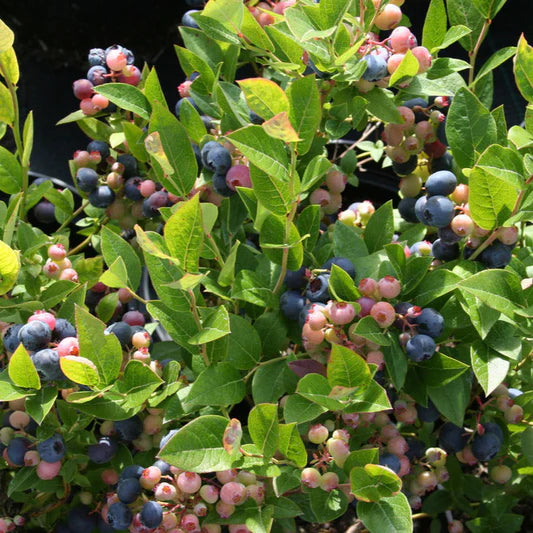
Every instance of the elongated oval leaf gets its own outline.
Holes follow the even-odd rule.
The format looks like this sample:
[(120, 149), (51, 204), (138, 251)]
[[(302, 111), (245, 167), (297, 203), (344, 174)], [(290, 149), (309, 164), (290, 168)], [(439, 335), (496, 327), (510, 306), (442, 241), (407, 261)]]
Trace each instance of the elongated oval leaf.
[(132, 85), (124, 83), (112, 83), (101, 85), (95, 88), (95, 91), (109, 99), (112, 102), (123, 109), (134, 112), (141, 117), (147, 120), (150, 118), (151, 108), (150, 104), (142, 92), (137, 88)]
[(14, 286), (20, 269), (20, 264), (19, 253), (10, 248), (7, 244), (0, 240), (0, 295), (4, 295)]
[(248, 429), (253, 442), (259, 448), (266, 459), (272, 457), (278, 447), (279, 435), (278, 411), (277, 404), (262, 403), (255, 406), (250, 412), (248, 418)]
[(36, 369), (26, 349), (21, 343), (11, 357), (8, 366), (8, 371), (9, 377), (14, 384), (20, 387), (36, 389), (41, 389), (41, 384), (40, 379)]
[(65, 356), (60, 358), (60, 366), (62, 371), (69, 379), (78, 384), (92, 386), (97, 385), (100, 381), (97, 369), (94, 363), (85, 357), (75, 356)]

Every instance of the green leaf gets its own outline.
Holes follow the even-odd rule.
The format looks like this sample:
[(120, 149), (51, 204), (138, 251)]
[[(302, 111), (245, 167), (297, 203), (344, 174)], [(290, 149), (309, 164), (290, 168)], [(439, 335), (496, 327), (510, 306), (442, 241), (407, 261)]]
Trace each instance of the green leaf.
[(229, 314), (231, 334), (229, 337), (229, 341), (227, 362), (239, 370), (248, 370), (254, 367), (259, 361), (261, 357), (261, 340), (256, 330), (249, 321), (244, 318), (233, 314)]
[(39, 426), (42, 422), (54, 405), (57, 398), (58, 390), (54, 387), (48, 386), (40, 389), (35, 395), (27, 397), (25, 403), (25, 410)]
[(472, 30), (471, 33), (461, 39), (460, 42), (461, 46), (468, 52), (472, 51), (475, 47), (482, 30), (484, 19), (482, 15), (476, 7), (473, 1), (469, 0), (447, 0), (447, 5), (449, 21), (451, 26), (458, 25), (462, 25)]
[(179, 429), (161, 450), (158, 456), (173, 465), (186, 471), (204, 473), (226, 470), (232, 468), (233, 458), (223, 447), (223, 437), (228, 421), (225, 417), (213, 415), (206, 415), (198, 417)]
[(240, 45), (240, 41), (238, 37), (234, 32), (229, 30), (221, 23), (216, 19), (204, 16), (198, 12), (192, 14), (194, 19), (202, 30), (216, 40), (235, 45)]
[(241, 32), (240, 31), (243, 19), (244, 6), (240, 0), (219, 0), (208, 2), (203, 11), (203, 15), (218, 21), (228, 29), (237, 34)]
[(112, 292), (104, 296), (98, 303), (96, 307), (96, 313), (99, 319), (105, 322), (109, 322), (113, 316), (115, 314), (118, 302), (118, 291), (116, 292)]
[(471, 387), (469, 374), (465, 372), (456, 379), (442, 386), (438, 387), (428, 388), (428, 394), (440, 413), (451, 420), (455, 425), (462, 426), (466, 407), (470, 401), (470, 393)]
[[(330, 292), (338, 301), (349, 302), (355, 302), (361, 295), (359, 291), (356, 287), (354, 281), (346, 271), (337, 265), (333, 264), (331, 267), (331, 273), (328, 287)], [(356, 306), (359, 304), (352, 304)]]
[(214, 341), (229, 334), (230, 332), (230, 327), (229, 316), (226, 308), (222, 305), (215, 308), (207, 308), (202, 314), (202, 327), (201, 331), (190, 338), (189, 343), (194, 345), (198, 345)]
[(274, 45), (267, 35), (265, 30), (257, 21), (248, 9), (243, 9), (243, 19), (241, 31), (244, 36), (253, 44), (265, 50), (272, 51), (274, 50)]
[(427, 10), (422, 33), (422, 46), (426, 47), (429, 50), (439, 46), (443, 41), (447, 25), (445, 3), (444, 5), (444, 0), (431, 0), (431, 1)]
[(6, 50), (0, 52), (0, 62), (7, 77), (15, 85), (18, 83), (20, 74), (18, 62), (16, 54), (13, 47), (11, 47)]
[(321, 37), (331, 36), (336, 29), (332, 27), (322, 32), (320, 10), (319, 6), (295, 6), (285, 10), (285, 20), (291, 32), (296, 39), (295, 40), (305, 46), (306, 50), (311, 54), (315, 56), (321, 61), (329, 61), (333, 58), (331, 58), (325, 42)]
[[(336, 221), (333, 237), (334, 249), (335, 255), (345, 257), (351, 260), (355, 266), (360, 258), (368, 256), (368, 250), (364, 240), (360, 236), (354, 229), (338, 221)], [(357, 277), (360, 277), (360, 273), (357, 273)]]
[(383, 329), (379, 327), (374, 318), (370, 316), (366, 316), (357, 322), (357, 324), (354, 329), (353, 333), (381, 346), (388, 346), (390, 342)]
[(489, 58), (483, 65), (477, 74), (474, 82), (480, 81), (479, 80), (503, 63), (512, 57), (516, 52), (517, 48), (513, 46), (508, 46), (510, 47), (505, 47), (498, 50), (493, 54)]
[(466, 36), (470, 34), (472, 30), (466, 26), (459, 24), (460, 25), (455, 25), (449, 28), (446, 33), (442, 42), (439, 46), (432, 50), (431, 52), (446, 48), (457, 41), (462, 39)]
[(434, 354), (429, 360), (416, 364), (419, 375), (424, 383), (429, 387), (438, 387), (446, 384), (452, 381), (468, 370), (469, 366), (457, 360), (446, 355), (439, 351)]
[(348, 501), (347, 497), (342, 490), (335, 489), (329, 492), (321, 490), (311, 490), (309, 493), (309, 500), (311, 509), (317, 519), (317, 522), (324, 523), (334, 520), (343, 515), (347, 511)]
[(195, 72), (199, 74), (199, 77), (195, 81), (193, 87), (194, 87), (203, 94), (210, 94), (212, 88), (215, 81), (215, 79), (213, 71), (205, 59), (201, 57), (191, 50), (175, 45), (175, 50), (179, 61), (183, 71), (189, 77)]
[(12, 30), (4, 23), (2, 19), (0, 19), (0, 52), (2, 53), (11, 48), (13, 44), (14, 40), (14, 34)]
[(327, 378), (329, 383), (332, 387), (339, 386), (349, 388), (357, 388), (364, 387), (371, 379), (370, 369), (362, 357), (350, 349), (338, 344), (333, 344), (327, 367)]
[(438, 269), (427, 274), (420, 283), (417, 288), (416, 295), (416, 299), (417, 305), (424, 307), (435, 300), (437, 298), (453, 291), (461, 280), (461, 277), (449, 270), (445, 269)]
[(303, 243), (305, 250), (309, 251), (313, 250), (319, 237), (321, 214), (320, 206), (316, 205), (308, 205), (299, 215), (296, 224), (300, 235), (310, 235)]
[(365, 99), (368, 100), (368, 111), (377, 118), (385, 122), (390, 122), (398, 124), (403, 123), (403, 119), (398, 111), (393, 99), (391, 91), (376, 87), (369, 92), (365, 94)]
[(20, 261), (19, 252), (14, 250), (4, 242), (0, 240), (0, 295), (4, 295), (12, 289), (17, 279), (20, 269)]
[(522, 342), (520, 332), (514, 324), (504, 321), (493, 321), (493, 325), (484, 340), (487, 345), (499, 353), (514, 360), (519, 360), (522, 352)]
[(110, 287), (115, 288), (126, 288), (128, 285), (127, 280), (128, 278), (125, 264), (123, 258), (119, 256), (115, 260), (109, 267), (101, 276), (99, 281)]
[(364, 467), (369, 464), (378, 464), (379, 460), (379, 448), (366, 448), (352, 451), (347, 458), (343, 466), (343, 470), (349, 475), (353, 467)]
[(184, 125), (191, 140), (197, 144), (199, 144), (203, 137), (207, 132), (206, 128), (198, 112), (188, 100), (184, 100), (180, 108), (180, 113), (179, 118), (181, 123)]
[(181, 204), (169, 219), (165, 225), (164, 234), (165, 241), (171, 255), (179, 260), (184, 269), (188, 272), (197, 272), (200, 253), (204, 235), (202, 223), (202, 212), (200, 208), (199, 195), (195, 195), (189, 200)]
[(279, 440), (278, 449), (287, 459), (293, 462), (300, 468), (304, 467), (307, 463), (307, 452), (303, 441), (298, 430), (296, 423), (290, 423), (288, 424), (279, 424)]
[(487, 396), (499, 385), (503, 382), (511, 365), (508, 360), (500, 357), (498, 353), (481, 341), (476, 341), (470, 346), (471, 364), (477, 379)]
[(370, 253), (380, 250), (385, 244), (389, 244), (392, 240), (394, 232), (394, 222), (392, 201), (390, 200), (374, 211), (376, 212), (369, 219), (364, 235), (365, 242)]
[(93, 362), (98, 370), (98, 375), (103, 384), (108, 384), (114, 381), (119, 374), (122, 361), (122, 351), (117, 337), (113, 334), (105, 335), (104, 332), (106, 325), (96, 318), (83, 308), (76, 306), (76, 327), (78, 335), (80, 348), (80, 356), (88, 359)]
[(393, 87), (395, 84), (404, 82), (409, 79), (417, 75), (420, 65), (417, 59), (411, 51), (407, 50), (402, 60), (392, 75), (389, 81), (389, 87)]
[(518, 42), (516, 58), (514, 66), (514, 72), (516, 84), (521, 94), (529, 103), (533, 103), (533, 48), (528, 43), (523, 34), (522, 34)]
[(149, 160), (149, 155), (145, 147), (144, 141), (147, 135), (143, 130), (134, 124), (124, 121), (122, 125), (123, 130), (129, 149), (134, 157), (140, 161), (145, 162)]
[(312, 159), (306, 166), (300, 188), (300, 192), (304, 192), (312, 188), (317, 183), (321, 181), (326, 173), (332, 166), (330, 161), (323, 155), (319, 154)]
[(528, 427), (521, 433), (521, 444), (522, 452), (526, 458), (528, 463), (533, 466), (533, 427)]
[(8, 89), (4, 84), (0, 82), (0, 122), (10, 125), (13, 125), (14, 115), (13, 101), (11, 95)]
[(237, 275), (231, 293), (233, 298), (245, 301), (263, 307), (279, 307), (279, 300), (277, 296), (273, 294), (272, 290), (269, 285), (257, 272), (248, 270), (242, 270)]
[(412, 533), (413, 529), (413, 525), (411, 517), (411, 509), (404, 493), (400, 493), (391, 497), (383, 498), (378, 502), (363, 502), (361, 501), (357, 503), (357, 515), (363, 523), (370, 533)]
[(101, 232), (101, 241), (102, 253), (106, 263), (110, 267), (113, 262), (119, 257), (123, 259), (127, 271), (128, 285), (132, 290), (136, 291), (139, 285), (142, 273), (142, 269), (140, 260), (127, 241), (111, 230), (104, 226)]
[(271, 80), (263, 78), (249, 78), (237, 82), (245, 95), (249, 108), (265, 120), (270, 119), (283, 111), (288, 112), (290, 108), (289, 101), (285, 93), (278, 84)]
[(344, 404), (340, 401), (331, 397), (332, 387), (324, 376), (315, 373), (311, 373), (306, 375), (298, 381), (297, 393), (308, 400), (313, 402), (332, 411), (343, 410)]
[(73, 382), (83, 385), (94, 386), (98, 384), (100, 380), (97, 368), (93, 362), (85, 357), (77, 356), (64, 356), (59, 359), (61, 369), (66, 376)]
[(470, 173), (469, 180), (469, 204), (472, 217), (477, 224), (484, 229), (492, 229), (502, 225), (510, 217), (518, 195), (524, 181), (524, 169), (521, 157), (517, 151), (513, 149), (494, 144), (488, 147), (483, 153)]
[[(296, 375), (288, 366), (286, 360), (282, 359), (259, 367), (254, 374), (252, 382), (252, 395), (255, 403), (273, 403), (278, 401), (280, 397), (286, 393), (290, 393), (294, 392), (298, 379)], [(294, 420), (285, 420), (291, 422)]]
[[(171, 112), (162, 105), (155, 103), (151, 118), (149, 132), (154, 136), (156, 131), (160, 142), (160, 146), (156, 143), (154, 148), (158, 154), (162, 151), (169, 165), (168, 174), (162, 180), (163, 184), (168, 191), (179, 196), (186, 197), (193, 187), (198, 174), (198, 167), (192, 147), (185, 128)], [(150, 146), (149, 136), (146, 140)], [(156, 160), (161, 164), (160, 157)], [(152, 154), (155, 153), (149, 149)]]
[(287, 400), (284, 406), (284, 419), (291, 424), (293, 422), (299, 424), (314, 420), (328, 409), (319, 405), (297, 394), (292, 394), (287, 397)]
[(261, 403), (253, 407), (248, 416), (248, 429), (252, 440), (266, 459), (270, 459), (274, 454), (278, 447), (279, 437), (279, 426), (277, 410), (277, 404)]
[(523, 306), (523, 295), (520, 283), (520, 279), (514, 272), (495, 269), (480, 272), (458, 283), (458, 288), (476, 297), (491, 308), (501, 312), (512, 319), (516, 308)]
[(497, 13), (499, 12), (506, 2), (508, 0), (473, 0), (475, 5), (482, 14), (486, 19), (492, 20)]
[(10, 358), (8, 366), (8, 371), (9, 377), (14, 384), (20, 387), (26, 388), (39, 389), (41, 388), (41, 384), (39, 376), (35, 367), (27, 351), (22, 343), (21, 343)]
[(260, 238), (260, 245), (264, 253), (273, 263), (281, 265), (283, 260), (284, 253), (283, 248), (288, 248), (287, 268), (290, 270), (297, 270), (301, 267), (303, 260), (303, 247), (299, 232), (295, 225), (291, 223), (289, 230), (288, 240), (286, 242), (286, 229), (287, 223), (286, 219), (272, 214), (266, 217), (261, 227)]
[(137, 88), (132, 85), (124, 83), (111, 83), (101, 85), (95, 88), (96, 92), (104, 96), (119, 107), (125, 110), (134, 112), (142, 118), (146, 120), (150, 119), (151, 106), (144, 94)]
[(368, 464), (363, 467), (355, 466), (350, 472), (351, 491), (357, 500), (367, 502), (377, 502), (384, 498), (393, 496), (400, 491), (402, 484), (401, 480), (393, 471), (386, 467), (374, 464)]
[(207, 368), (197, 377), (192, 386), (187, 397), (186, 402), (188, 406), (214, 405), (221, 406), (226, 406), (239, 403), (244, 398), (245, 392), (245, 386), (240, 372), (232, 367), (229, 363), (218, 363), (218, 364)]
[(291, 202), (291, 198), (289, 190), (289, 185), (285, 182), (271, 176), (264, 172), (254, 165), (250, 164), (250, 177), (252, 182), (254, 193), (263, 206), (274, 214), (282, 216), (286, 215), (290, 210)]
[(28, 392), (14, 385), (10, 379), (9, 380), (8, 369), (3, 370), (5, 371), (0, 372), (0, 401), (4, 401), (4, 402), (18, 399), (23, 398), (27, 396)]
[(461, 168), (472, 168), (476, 160), (476, 152), (480, 153), (495, 141), (497, 131), (495, 121), (489, 110), (480, 102), (478, 98), (467, 89), (463, 88), (458, 91), (453, 100), (448, 113), (446, 124), (446, 135), (456, 161)]
[(285, 182), (289, 182), (288, 156), (283, 142), (268, 135), (261, 126), (255, 125), (251, 125), (240, 129), (228, 135), (230, 140), (243, 154), (251, 163), (272, 177)]
[(16, 157), (4, 147), (0, 145), (0, 190), (8, 194), (15, 194), (22, 190), (22, 169)]
[(381, 350), (384, 355), (386, 369), (391, 378), (394, 385), (397, 390), (401, 390), (404, 385), (408, 367), (407, 362), (407, 358), (400, 345), (398, 340), (397, 335), (391, 334), (388, 337), (390, 342), (389, 346), (382, 346)]
[(122, 378), (115, 383), (114, 389), (124, 397), (123, 407), (127, 408), (135, 408), (141, 406), (163, 382), (163, 381), (150, 367), (140, 361), (130, 360), (126, 366)]
[(287, 95), (290, 106), (290, 112), (289, 117), (297, 133), (301, 140), (297, 146), (297, 151), (301, 156), (309, 151), (315, 134), (320, 124), (322, 111), (317, 83), (314, 76), (305, 76), (307, 77), (298, 78), (290, 84), (287, 90)]

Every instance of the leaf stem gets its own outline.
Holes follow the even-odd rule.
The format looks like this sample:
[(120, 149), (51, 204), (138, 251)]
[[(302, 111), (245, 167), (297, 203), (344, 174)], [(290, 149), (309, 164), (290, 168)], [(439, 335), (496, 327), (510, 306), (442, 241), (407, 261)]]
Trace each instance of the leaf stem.
[(348, 152), (354, 149), (357, 145), (359, 143), (363, 141), (371, 135), (377, 128), (380, 123), (377, 123), (373, 125), (368, 125), (363, 133), (360, 138), (355, 141), (343, 152), (335, 159), (337, 160), (342, 159)]
[(84, 200), (79, 208), (74, 211), (70, 217), (61, 224), (61, 226), (57, 229), (55, 233), (59, 232), (63, 229), (79, 214), (89, 205), (89, 201), (88, 200)]
[(483, 26), (477, 41), (473, 50), (469, 52), (470, 60), (470, 66), (468, 83), (470, 87), (474, 80), (474, 75), (475, 65), (477, 57), (481, 44), (485, 37), (490, 25), (493, 21), (490, 19), (485, 19)]

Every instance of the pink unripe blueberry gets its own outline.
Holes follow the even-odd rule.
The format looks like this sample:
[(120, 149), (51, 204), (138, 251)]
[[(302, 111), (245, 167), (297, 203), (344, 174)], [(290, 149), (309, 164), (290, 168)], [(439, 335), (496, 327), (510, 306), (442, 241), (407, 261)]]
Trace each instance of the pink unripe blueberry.
[(106, 470), (102, 471), (101, 476), (103, 482), (108, 485), (114, 485), (118, 482), (119, 478), (119, 474), (113, 469), (104, 469)]
[(327, 317), (318, 309), (309, 313), (307, 317), (307, 323), (312, 330), (315, 331), (321, 330), (327, 323)]
[(239, 471), (239, 472), (236, 480), (245, 485), (246, 486), (257, 483), (257, 477), (253, 472), (249, 472), (244, 470)]
[(424, 143), (432, 143), (437, 139), (436, 132), (433, 125), (429, 121), (425, 120), (417, 123), (415, 127), (415, 135)]
[(160, 482), (161, 478), (161, 470), (155, 466), (151, 466), (145, 469), (144, 469), (139, 480), (142, 487), (146, 489), (152, 489)]
[(387, 4), (374, 20), (375, 25), (381, 30), (389, 30), (397, 26), (401, 20), (402, 16), (402, 12), (400, 8), (393, 4)]
[(24, 458), (24, 465), (27, 466), (33, 466), (38, 465), (40, 461), (40, 457), (39, 453), (35, 450), (29, 450), (25, 453)]
[(47, 277), (51, 278), (56, 279), (59, 277), (61, 269), (57, 263), (52, 261), (48, 259), (43, 267), (43, 272)]
[(170, 530), (177, 527), (179, 523), (178, 517), (174, 513), (170, 512), (166, 512), (168, 513), (164, 513), (162, 522), (161, 523), (161, 527), (165, 530)]
[(490, 472), (490, 476), (493, 481), (500, 484), (505, 484), (510, 480), (512, 476), (512, 472), (511, 468), (507, 466), (502, 464), (503, 465), (497, 465), (491, 468)]
[(449, 533), (462, 533), (464, 532), (464, 528), (462, 522), (458, 520), (452, 520), (448, 525), (448, 529)]
[(420, 473), (417, 477), (417, 481), (419, 485), (427, 490), (432, 490), (436, 487), (437, 483), (437, 479), (435, 475), (432, 471), (425, 471)]
[(400, 294), (401, 290), (401, 284), (397, 279), (392, 276), (386, 276), (378, 281), (378, 287), (381, 297), (388, 299), (396, 298)]
[(394, 308), (390, 303), (386, 302), (378, 302), (371, 308), (370, 314), (381, 328), (386, 328), (392, 325), (396, 318), (396, 314)]
[(127, 64), (127, 58), (125, 54), (121, 51), (117, 49), (113, 49), (107, 53), (106, 58), (106, 63), (109, 68), (114, 71), (122, 71)]
[(457, 235), (462, 237), (470, 235), (474, 230), (475, 225), (471, 217), (465, 214), (459, 214), (453, 218), (450, 224), (451, 230)]
[(371, 311), (377, 302), (372, 298), (365, 296), (363, 296), (356, 301), (360, 306), (360, 310), (358, 314), (359, 317), (362, 318), (371, 314)]
[(511, 407), (514, 405), (514, 400), (508, 396), (506, 395), (502, 395), (497, 397), (496, 401), (496, 405), (499, 410), (503, 412), (505, 412)]
[(408, 406), (405, 410), (400, 413), (396, 415), (397, 421), (407, 424), (411, 424), (415, 423), (418, 417), (418, 412), (414, 406)]
[(406, 54), (402, 53), (393, 53), (395, 54), (391, 55), (387, 61), (387, 69), (389, 74), (393, 74), (397, 69), (403, 60)]
[(132, 443), (137, 450), (142, 451), (147, 451), (153, 448), (153, 441), (152, 436), (142, 432), (139, 437), (133, 440)]
[(507, 245), (512, 245), (516, 243), (518, 239), (518, 227), (514, 226), (509, 227), (503, 227), (499, 229), (498, 235), (498, 239), (502, 242)]
[(194, 514), (199, 517), (206, 516), (208, 512), (208, 508), (206, 504), (203, 502), (199, 502), (194, 506), (193, 510)]
[(222, 519), (223, 518), (228, 518), (233, 514), (235, 510), (235, 506), (230, 504), (225, 503), (222, 501), (218, 501), (215, 507), (216, 511)]
[(81, 100), (79, 105), (80, 109), (85, 115), (90, 116), (95, 115), (99, 110), (93, 103), (91, 98), (85, 98)]
[(522, 421), (524, 413), (523, 408), (520, 406), (515, 404), (507, 410), (504, 414), (504, 418), (508, 423), (512, 423), (516, 424)]
[(255, 501), (257, 505), (262, 505), (264, 501), (265, 497), (265, 486), (263, 482), (257, 482), (257, 483), (249, 485), (246, 488), (247, 494), (247, 498), (251, 498)]
[(422, 500), (420, 496), (416, 495), (410, 495), (408, 499), (409, 504), (412, 510), (419, 510), (422, 506)]
[(407, 50), (416, 46), (417, 41), (415, 36), (407, 27), (403, 26), (397, 26), (391, 33), (389, 37), (389, 41), (390, 45), (394, 52), (405, 53)]
[(317, 189), (312, 192), (310, 196), (310, 200), (311, 204), (319, 205), (323, 207), (327, 206), (330, 202), (331, 199), (330, 194), (327, 190), (323, 189)]
[(384, 356), (383, 352), (379, 351), (369, 351), (366, 357), (367, 363), (371, 364), (375, 364), (378, 368), (378, 370), (381, 370), (384, 366), (385, 362), (384, 360)]
[(61, 462), (59, 461), (51, 463), (43, 461), (40, 461), (36, 468), (36, 472), (38, 477), (43, 480), (49, 480), (54, 479), (58, 475), (61, 468)]
[(399, 431), (397, 427), (393, 424), (392, 423), (388, 423), (382, 427), (380, 433), (380, 437), (383, 442), (387, 442), (393, 438), (399, 435)]
[(236, 187), (242, 187), (251, 188), (252, 184), (250, 176), (250, 168), (245, 165), (236, 165), (231, 167), (228, 171), (226, 175), (226, 182), (228, 186), (231, 190), (235, 190)]
[(177, 491), (175, 486), (171, 484), (166, 482), (158, 483), (154, 488), (154, 494), (156, 499), (164, 501), (170, 501), (175, 499), (177, 495)]
[(443, 483), (449, 480), (450, 479), (450, 475), (448, 471), (445, 467), (439, 467), (435, 469), (435, 474), (439, 483)]
[(48, 249), (48, 257), (54, 261), (59, 261), (63, 260), (66, 256), (66, 250), (63, 244), (58, 243), (58, 244), (51, 245)]
[(232, 481), (222, 486), (220, 493), (220, 497), (221, 501), (227, 504), (235, 505), (239, 505), (243, 503), (246, 499), (247, 495), (246, 491), (246, 487), (242, 484), (237, 482)]
[(134, 65), (128, 65), (122, 69), (122, 73), (118, 76), (117, 81), (122, 83), (126, 83), (134, 86), (138, 85), (141, 79), (142, 74), (138, 67)]
[(317, 424), (310, 427), (308, 433), (308, 438), (311, 443), (316, 444), (320, 444), (326, 441), (329, 435), (329, 431), (323, 424)]
[(301, 473), (301, 483), (309, 488), (316, 488), (320, 486), (322, 477), (320, 473), (317, 469), (308, 467), (303, 469)]
[(432, 57), (427, 48), (421, 46), (417, 46), (411, 50), (411, 51), (418, 61), (419, 65), (418, 74), (420, 74), (424, 72), (430, 68), (432, 61)]
[(79, 355), (79, 340), (75, 337), (66, 337), (60, 341), (56, 348), (59, 356), (62, 357), (69, 355), (73, 355), (75, 356)]
[(205, 484), (207, 485), (202, 485), (199, 491), (200, 496), (208, 503), (212, 504), (217, 502), (219, 496), (219, 492), (218, 488), (213, 485), (209, 485)]
[(399, 456), (400, 464), (400, 471), (399, 471), (397, 476), (402, 477), (410, 473), (411, 469), (411, 466), (409, 458), (405, 455), (401, 455)]
[(350, 452), (348, 444), (342, 440), (330, 438), (327, 442), (327, 447), (328, 451), (333, 458), (336, 462), (338, 466), (342, 468)]
[(237, 477), (238, 473), (237, 469), (229, 469), (231, 470), (227, 470), (216, 472), (216, 477), (220, 483), (225, 484), (235, 480)]
[(150, 346), (151, 338), (150, 334), (146, 331), (141, 331), (134, 334), (131, 341), (133, 346), (136, 348), (146, 348)]
[(337, 488), (339, 484), (339, 479), (337, 474), (333, 472), (327, 472), (322, 475), (320, 486), (320, 488), (324, 490), (329, 492)]
[(94, 94), (91, 99), (92, 103), (95, 108), (99, 110), (105, 109), (109, 106), (109, 102), (110, 103), (108, 98), (100, 94)]
[(198, 518), (196, 515), (188, 513), (189, 514), (184, 514), (181, 520), (180, 524), (181, 528), (187, 531), (194, 531), (199, 530), (200, 527)]
[(428, 462), (434, 466), (437, 467), (443, 466), (445, 464), (447, 456), (447, 452), (441, 448), (431, 447), (426, 450), (426, 457)]
[(74, 96), (80, 100), (84, 99), (89, 98), (93, 95), (93, 86), (92, 82), (87, 79), (80, 79), (73, 82), (73, 90)]
[(147, 198), (153, 194), (156, 190), (156, 185), (154, 181), (152, 180), (147, 179), (147, 180), (142, 181), (139, 187), (140, 192), (143, 197)]
[(355, 316), (355, 312), (354, 307), (350, 304), (343, 302), (334, 302), (329, 308), (329, 314), (331, 321), (335, 324), (340, 325), (344, 325), (352, 322)]
[(17, 515), (13, 517), (13, 522), (16, 526), (21, 527), (25, 524), (25, 519), (24, 517), (20, 515)]
[[(342, 418), (343, 422), (349, 427), (355, 429), (359, 425), (359, 421), (360, 415), (357, 413), (343, 413)], [(333, 434), (333, 438), (340, 438), (346, 442), (349, 442), (349, 434), (347, 430), (337, 430)], [(337, 431), (342, 431), (345, 433), (338, 433)]]
[[(178, 477), (177, 482), (178, 488), (184, 492), (191, 494), (196, 493), (200, 488), (202, 484), (201, 478), (198, 474), (191, 472), (182, 472)], [(234, 503), (232, 502), (225, 502), (228, 503)]]
[(468, 185), (464, 184), (458, 184), (456, 188), (449, 197), (458, 205), (464, 204), (468, 202), (469, 189)]
[(471, 466), (476, 465), (478, 461), (477, 459), (472, 452), (471, 447), (468, 445), (462, 450), (456, 453), (456, 456), (459, 461), (463, 463), (467, 464)]
[(65, 268), (67, 269), (62, 270), (60, 274), (59, 279), (63, 280), (67, 280), (75, 282), (79, 282), (78, 274), (74, 269), (70, 268)]
[(129, 311), (123, 315), (122, 320), (131, 326), (138, 326), (143, 327), (146, 321), (144, 315), (139, 311)]
[(9, 423), (13, 428), (18, 429), (22, 429), (27, 426), (30, 422), (30, 416), (26, 412), (22, 411), (13, 411), (9, 416)]
[[(403, 129), (403, 125), (388, 123), (384, 129), (383, 138), (386, 143), (391, 146), (399, 146), (403, 141), (404, 136)], [(389, 58), (389, 62), (391, 61)]]
[(150, 354), (148, 348), (144, 347), (143, 347), (133, 353), (133, 359), (138, 360), (144, 362), (148, 362), (150, 359)]
[(326, 184), (330, 193), (342, 193), (345, 189), (347, 181), (347, 176), (343, 173), (335, 169), (329, 171), (326, 175)]
[(133, 298), (134, 297), (129, 290), (125, 289), (126, 288), (122, 288), (118, 290), (118, 297), (120, 302), (124, 304), (130, 302)]
[(305, 323), (302, 329), (302, 338), (307, 341), (308, 341), (314, 345), (318, 345), (324, 340), (325, 334), (323, 330), (312, 330), (308, 323)]
[(211, 524), (203, 523), (201, 533), (221, 533), (222, 530), (220, 525), (218, 524)]
[(34, 321), (38, 321), (46, 323), (50, 327), (51, 331), (55, 329), (56, 319), (54, 315), (48, 312), (42, 310), (34, 311), (34, 314), (29, 317), (27, 322), (29, 323)]
[(150, 435), (154, 435), (160, 432), (163, 424), (163, 418), (159, 415), (154, 415), (148, 414), (143, 421), (143, 430), (146, 434)]
[(406, 439), (400, 435), (399, 435), (392, 438), (388, 441), (387, 446), (388, 451), (398, 456), (404, 455), (409, 449)]

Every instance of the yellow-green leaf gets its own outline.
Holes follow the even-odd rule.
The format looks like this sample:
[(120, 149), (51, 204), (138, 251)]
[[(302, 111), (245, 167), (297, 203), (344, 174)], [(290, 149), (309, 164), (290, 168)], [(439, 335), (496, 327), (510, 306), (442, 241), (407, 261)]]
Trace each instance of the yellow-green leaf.
[(23, 345), (21, 343), (11, 357), (8, 367), (8, 376), (15, 385), (26, 388), (39, 389), (41, 388), (40, 378), (34, 365), (27, 351)]
[(12, 30), (4, 23), (2, 19), (0, 19), (0, 52), (3, 52), (7, 50), (12, 47), (14, 40), (14, 34)]
[(297, 142), (301, 140), (291, 124), (288, 117), (287, 112), (283, 111), (263, 123), (262, 126), (268, 134), (272, 137), (280, 139), (285, 142)]
[(0, 295), (7, 293), (14, 285), (16, 281), (20, 268), (19, 252), (11, 249), (7, 244), (0, 240)]
[(99, 383), (100, 381), (96, 365), (90, 360), (86, 358), (77, 356), (65, 356), (60, 358), (60, 367), (64, 374), (71, 380), (76, 383), (84, 385), (93, 386)]
[(517, 52), (514, 67), (514, 71), (516, 83), (522, 95), (529, 103), (533, 103), (533, 48), (528, 43), (523, 34), (522, 34), (519, 39)]
[(290, 107), (288, 98), (283, 90), (273, 81), (263, 78), (249, 78), (238, 82), (246, 98), (249, 107), (260, 116), (267, 120), (284, 111), (288, 112)]

